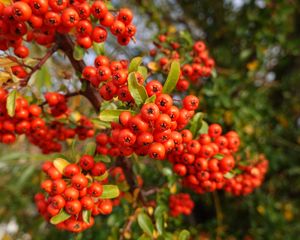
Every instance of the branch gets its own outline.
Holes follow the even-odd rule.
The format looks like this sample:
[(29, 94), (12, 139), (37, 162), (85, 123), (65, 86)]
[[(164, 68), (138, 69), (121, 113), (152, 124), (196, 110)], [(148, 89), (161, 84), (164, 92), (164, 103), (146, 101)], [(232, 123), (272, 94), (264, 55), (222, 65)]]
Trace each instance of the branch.
[(27, 75), (28, 76), (20, 81), (20, 86), (24, 87), (25, 86), (27, 85), (30, 79), (35, 72), (39, 70), (52, 55), (57, 51), (58, 47), (56, 44), (46, 53), (46, 55), (45, 56), (40, 59), (40, 60), (35, 66), (31, 68), (31, 72)]
[[(72, 40), (68, 34), (57, 34), (56, 37), (56, 41), (58, 45), (59, 49), (61, 49), (66, 55), (67, 56), (76, 72), (78, 72), (81, 74), (86, 65), (85, 64), (83, 60), (76, 60), (73, 56), (74, 48), (74, 44)], [(86, 86), (85, 90), (80, 92), (80, 94), (84, 96), (90, 101), (94, 108), (97, 113), (100, 111), (101, 104), (102, 100), (99, 94), (96, 89), (91, 86), (90, 83), (84, 80), (80, 79), (82, 83), (85, 82)]]
[[(133, 194), (137, 188), (138, 190), (139, 188), (139, 186), (137, 184), (137, 180), (132, 168), (132, 164), (130, 160), (130, 159), (123, 157), (118, 157), (116, 161), (116, 166), (122, 167), (125, 177), (130, 189), (128, 190)], [(139, 191), (138, 195), (138, 199), (141, 201), (143, 205), (146, 205), (146, 200), (143, 192), (141, 191)]]

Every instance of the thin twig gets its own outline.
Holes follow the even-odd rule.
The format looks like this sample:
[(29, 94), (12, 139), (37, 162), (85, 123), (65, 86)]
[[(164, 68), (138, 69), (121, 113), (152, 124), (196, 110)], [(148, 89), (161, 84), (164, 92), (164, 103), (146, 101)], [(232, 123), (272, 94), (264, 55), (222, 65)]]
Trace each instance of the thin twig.
[(58, 47), (58, 46), (56, 43), (45, 55), (45, 56), (41, 58), (41, 59), (35, 66), (30, 69), (32, 69), (30, 73), (25, 78), (20, 81), (20, 86), (24, 87), (25, 86), (26, 86), (34, 73), (39, 70), (52, 55), (57, 51)]
[(212, 192), (213, 199), (215, 207), (217, 220), (217, 227), (216, 234), (217, 234), (216, 238), (217, 240), (221, 239), (221, 235), (223, 230), (223, 215), (221, 206), (218, 194), (216, 193), (218, 192)]

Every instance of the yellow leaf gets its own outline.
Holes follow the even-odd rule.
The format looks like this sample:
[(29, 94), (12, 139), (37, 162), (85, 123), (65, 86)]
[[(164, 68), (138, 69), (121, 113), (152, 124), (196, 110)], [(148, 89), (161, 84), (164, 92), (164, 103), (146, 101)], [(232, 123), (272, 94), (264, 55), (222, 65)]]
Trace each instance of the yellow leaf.
[(168, 32), (168, 33), (172, 33), (170, 34), (175, 33), (176, 33), (177, 30), (175, 25), (171, 25), (170, 27), (169, 25)]
[(262, 215), (264, 215), (266, 210), (265, 210), (264, 206), (260, 205), (257, 207), (258, 214), (259, 213)]
[(63, 172), (64, 168), (70, 164), (68, 161), (62, 158), (58, 158), (56, 159), (55, 159), (53, 163), (56, 169), (62, 174), (63, 174)]
[(288, 221), (289, 221), (293, 220), (294, 216), (293, 212), (291, 210), (287, 210), (285, 211), (284, 212), (284, 218)]
[(170, 189), (170, 193), (173, 194), (175, 194), (177, 190), (177, 188), (176, 184), (173, 184)]
[(154, 211), (153, 207), (148, 207), (147, 210), (149, 215), (152, 216)]
[(255, 71), (257, 69), (258, 65), (258, 61), (256, 60), (253, 61), (247, 64), (247, 69), (250, 71)]
[(11, 3), (11, 0), (0, 0), (0, 2), (7, 6), (8, 5), (12, 4)]
[(1, 85), (12, 78), (10, 74), (6, 72), (0, 72), (0, 85)]
[(158, 71), (159, 67), (157, 63), (155, 62), (149, 62), (148, 65), (147, 65), (150, 70), (154, 72)]

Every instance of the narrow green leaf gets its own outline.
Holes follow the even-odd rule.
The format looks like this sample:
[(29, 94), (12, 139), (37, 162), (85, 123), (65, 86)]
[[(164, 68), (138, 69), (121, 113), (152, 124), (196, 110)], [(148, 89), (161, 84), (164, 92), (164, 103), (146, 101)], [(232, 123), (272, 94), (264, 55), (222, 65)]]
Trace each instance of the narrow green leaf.
[(163, 87), (163, 93), (171, 93), (174, 89), (175, 88), (177, 83), (179, 79), (180, 73), (180, 65), (179, 61), (173, 61), (171, 65), (171, 67), (166, 81)]
[(136, 57), (132, 59), (129, 65), (128, 70), (129, 73), (137, 71), (139, 66), (142, 62), (142, 57)]
[(99, 43), (93, 42), (93, 48), (96, 54), (99, 55), (105, 55), (105, 50), (104, 43)]
[(83, 59), (83, 57), (85, 53), (85, 49), (80, 47), (79, 45), (76, 45), (74, 49), (73, 54), (74, 59), (78, 61)]
[(94, 160), (98, 162), (101, 161), (107, 163), (111, 162), (110, 156), (109, 158), (107, 155), (102, 155), (98, 154), (94, 159), (96, 159)]
[(146, 100), (148, 97), (145, 87), (139, 84), (135, 76), (135, 73), (130, 73), (128, 79), (128, 87), (131, 95), (134, 99), (136, 104), (139, 106), (143, 104)]
[(186, 230), (182, 230), (179, 235), (179, 238), (177, 239), (182, 240), (189, 240), (190, 238), (190, 232)]
[(202, 124), (200, 130), (199, 129), (198, 134), (207, 134), (208, 132), (208, 127), (209, 127), (206, 121), (202, 120)]
[(223, 159), (224, 155), (219, 153), (213, 156), (213, 158), (215, 158), (219, 160)]
[(119, 121), (119, 117), (121, 113), (126, 111), (128, 112), (132, 112), (130, 113), (135, 114), (135, 112), (129, 110), (117, 109), (115, 110), (104, 110), (100, 112), (99, 117), (100, 120), (106, 122), (117, 122)]
[(91, 142), (87, 143), (84, 150), (85, 154), (87, 154), (93, 156), (95, 153), (96, 147), (96, 143), (94, 142)]
[(6, 106), (7, 112), (10, 117), (13, 117), (15, 114), (16, 102), (17, 92), (16, 90), (12, 90), (9, 94), (7, 98)]
[(201, 129), (202, 125), (202, 120), (204, 116), (205, 115), (201, 112), (199, 112), (195, 114), (191, 120), (189, 124), (190, 125), (189, 129), (192, 133), (195, 138), (197, 134), (200, 129)]
[(97, 176), (93, 178), (98, 181), (102, 181), (108, 178), (108, 171), (104, 171), (106, 172), (100, 176)]
[(137, 220), (140, 227), (144, 232), (145, 233), (149, 235), (150, 236), (154, 235), (153, 234), (154, 229), (153, 224), (149, 216), (143, 212), (142, 212), (138, 215)]
[(52, 224), (56, 224), (55, 225), (60, 223), (70, 218), (71, 216), (62, 209), (56, 216), (54, 216), (50, 219), (50, 223)]
[(144, 66), (138, 66), (137, 72), (138, 72), (142, 75), (144, 79), (146, 79), (148, 75), (148, 71), (146, 67)]
[(217, 71), (214, 67), (214, 69), (212, 69), (212, 74), (211, 72), (212, 78), (216, 78), (218, 75)]
[(90, 223), (91, 211), (92, 210), (83, 210), (82, 213), (82, 217), (84, 221), (84, 222), (89, 223)]
[(165, 206), (159, 205), (155, 210), (154, 214), (155, 218), (156, 229), (161, 236), (164, 232), (164, 214), (167, 210)]
[(118, 197), (120, 193), (118, 186), (114, 185), (103, 185), (103, 192), (101, 196), (99, 197), (102, 199), (112, 199)]
[(159, 235), (162, 235), (164, 232), (164, 219), (163, 215), (157, 218), (156, 219), (155, 223), (157, 231), (158, 231)]
[(147, 98), (145, 102), (145, 104), (148, 103), (154, 103), (156, 99), (156, 95), (152, 95), (152, 96)]
[(109, 122), (105, 122), (99, 119), (91, 119), (92, 122), (95, 128), (100, 129), (106, 129), (111, 127), (110, 123)]
[(22, 173), (20, 177), (18, 179), (17, 183), (15, 183), (15, 186), (19, 189), (21, 189), (24, 184), (30, 182), (28, 181), (30, 177), (34, 174), (35, 166), (36, 165), (31, 165), (25, 169)]

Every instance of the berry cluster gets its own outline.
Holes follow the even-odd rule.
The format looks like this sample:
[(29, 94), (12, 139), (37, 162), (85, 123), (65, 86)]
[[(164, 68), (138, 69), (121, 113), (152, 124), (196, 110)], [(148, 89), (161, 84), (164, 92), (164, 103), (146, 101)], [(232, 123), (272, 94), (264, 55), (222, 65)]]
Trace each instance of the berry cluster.
[(229, 179), (227, 179), (224, 188), (225, 192), (229, 192), (233, 195), (238, 196), (243, 195), (247, 195), (253, 192), (255, 188), (256, 188), (260, 187), (265, 177), (268, 167), (268, 160), (267, 160), (263, 157), (259, 161), (259, 162), (253, 165), (245, 166), (241, 165), (237, 168), (243, 171), (243, 173), (238, 175), (233, 178)]
[(208, 134), (200, 134), (198, 139), (192, 139), (192, 133), (188, 130), (184, 130), (184, 135), (182, 136), (184, 145), (182, 146), (181, 150), (170, 154), (169, 159), (172, 163), (174, 172), (183, 177), (183, 185), (189, 187), (198, 193), (212, 192), (217, 189), (221, 189), (224, 185), (225, 181), (225, 175), (235, 167), (235, 160), (232, 154), (237, 151), (240, 143), (238, 135), (233, 130), (223, 136), (221, 126), (217, 124), (211, 124), (208, 129)]
[[(25, 134), (31, 143), (41, 148), (44, 154), (61, 151), (61, 145), (58, 141), (64, 141), (67, 139), (74, 138), (77, 134), (79, 139), (83, 140), (90, 137), (94, 136), (94, 132), (93, 125), (89, 119), (83, 116), (76, 123), (76, 127), (72, 128), (61, 122), (56, 118), (52, 121), (48, 123), (42, 119), (41, 115), (42, 109), (36, 104), (29, 105), (25, 98), (19, 97), (16, 100), (15, 114), (12, 118), (8, 115), (6, 106), (8, 94), (8, 92), (0, 87), (0, 142), (7, 144), (11, 144), (15, 142), (17, 135)], [(50, 113), (54, 117), (61, 117), (62, 114), (67, 114), (69, 110), (66, 103), (66, 98), (62, 95), (58, 93), (46, 93), (45, 96), (47, 102), (50, 107)]]
[(15, 102), (15, 114), (13, 118), (9, 116), (6, 108), (8, 92), (2, 88), (0, 88), (0, 142), (7, 144), (15, 143), (16, 138), (16, 134), (29, 134), (33, 135), (38, 134), (40, 128), (45, 122), (40, 118), (41, 110), (40, 106), (34, 105), (29, 105), (26, 99), (21, 97), (18, 97)]
[(197, 41), (192, 44), (194, 45), (187, 45), (187, 43), (178, 36), (168, 35), (159, 35), (158, 39), (155, 43), (156, 49), (152, 49), (150, 52), (150, 56), (155, 57), (155, 60), (158, 64), (159, 69), (163, 72), (168, 72), (171, 61), (176, 60), (180, 60), (182, 64), (181, 65), (181, 71), (182, 73), (176, 87), (178, 91), (186, 91), (189, 87), (191, 83), (195, 84), (200, 82), (202, 78), (210, 77), (215, 64), (214, 60), (210, 56), (205, 44), (203, 41)]
[(170, 195), (169, 200), (170, 215), (173, 217), (176, 217), (180, 215), (180, 214), (189, 215), (190, 215), (194, 207), (194, 203), (189, 194), (184, 193), (180, 193), (178, 194)]
[(148, 155), (151, 159), (164, 160), (168, 153), (179, 151), (178, 147), (181, 147), (181, 142), (177, 139), (181, 139), (181, 135), (177, 130), (183, 129), (194, 114), (194, 110), (197, 109), (199, 101), (197, 97), (190, 95), (183, 99), (183, 108), (180, 109), (173, 104), (173, 100), (170, 95), (161, 93), (162, 87), (160, 83), (156, 81), (152, 81), (147, 84), (146, 88), (149, 95), (157, 94), (154, 103), (147, 103), (143, 105), (139, 114), (133, 115), (128, 111), (122, 112), (119, 117), (119, 123), (112, 123), (112, 127), (111, 136), (109, 137), (103, 133), (97, 136), (96, 140), (98, 145), (97, 151), (101, 154), (108, 154), (112, 156), (128, 156), (135, 152), (139, 155)]
[[(99, 92), (102, 98), (107, 101), (112, 99), (117, 96), (121, 101), (130, 103), (134, 101), (128, 89), (127, 79), (128, 77), (128, 60), (112, 61), (107, 57), (102, 55), (100, 55), (95, 58), (94, 62), (94, 66), (89, 66), (85, 67), (82, 73), (82, 77), (91, 83), (95, 87), (99, 89)], [(144, 82), (143, 76), (136, 74), (137, 78), (141, 84)]]
[(107, 28), (109, 28), (112, 34), (117, 37), (118, 43), (122, 45), (127, 45), (134, 36), (137, 28), (132, 24), (133, 14), (128, 8), (121, 9), (115, 17), (108, 9), (105, 2), (101, 0), (91, 2), (84, 0), (76, 0), (72, 1), (66, 0), (27, 0), (25, 1), (16, 1), (10, 5), (5, 6), (0, 2), (0, 49), (6, 51), (9, 47), (13, 47), (15, 55), (21, 58), (26, 58), (29, 54), (29, 50), (23, 43), (23, 39), (28, 42), (34, 41), (38, 44), (48, 46), (55, 41), (56, 33), (64, 34), (71, 33), (75, 35), (78, 45), (84, 48), (90, 48), (93, 42), (101, 43), (105, 41), (107, 37)]
[[(44, 191), (44, 193), (39, 193), (35, 195), (35, 202), (39, 212), (48, 222), (63, 211), (68, 214), (68, 217), (55, 225), (57, 228), (73, 232), (80, 232), (91, 227), (94, 223), (94, 217), (101, 214), (106, 215), (112, 212), (113, 205), (111, 199), (100, 199), (103, 192), (103, 178), (100, 182), (97, 177), (102, 176), (106, 171), (106, 167), (104, 163), (95, 161), (93, 157), (89, 155), (83, 155), (77, 164), (67, 164), (61, 172), (56, 166), (55, 162), (45, 162), (42, 167), (42, 170), (47, 174), (48, 178), (41, 183), (41, 187)], [(85, 219), (83, 215), (84, 211), (90, 211), (91, 215), (88, 219)]]

